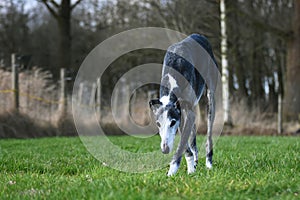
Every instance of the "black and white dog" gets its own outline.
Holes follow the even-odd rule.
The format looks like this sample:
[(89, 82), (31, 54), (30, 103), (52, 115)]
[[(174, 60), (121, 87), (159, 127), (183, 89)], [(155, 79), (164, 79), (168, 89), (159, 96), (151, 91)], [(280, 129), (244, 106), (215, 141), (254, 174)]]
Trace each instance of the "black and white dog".
[(215, 116), (215, 106), (214, 93), (216, 86), (216, 80), (218, 69), (211, 47), (208, 41), (204, 36), (197, 34), (192, 34), (180, 42), (172, 45), (168, 49), (164, 59), (160, 91), (160, 99), (154, 99), (149, 102), (151, 110), (153, 111), (161, 139), (161, 150), (165, 155), (172, 151), (173, 144), (176, 132), (179, 130), (181, 136), (179, 145), (173, 158), (167, 175), (171, 176), (175, 174), (179, 167), (183, 153), (185, 153), (189, 174), (195, 172), (196, 167), (198, 160), (198, 150), (196, 144), (196, 136), (195, 115), (194, 108), (198, 103), (203, 93), (205, 86), (207, 90), (208, 104), (208, 118), (207, 123), (208, 127), (207, 134), (208, 136), (206, 146), (206, 165), (208, 169), (212, 168), (213, 145), (212, 142), (212, 128)]

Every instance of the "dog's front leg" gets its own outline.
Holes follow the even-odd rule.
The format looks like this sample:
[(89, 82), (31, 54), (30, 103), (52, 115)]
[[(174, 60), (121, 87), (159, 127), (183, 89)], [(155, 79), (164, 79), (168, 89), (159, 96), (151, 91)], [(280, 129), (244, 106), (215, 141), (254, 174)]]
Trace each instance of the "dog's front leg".
[(189, 140), (190, 140), (186, 151), (185, 154), (185, 156), (187, 164), (187, 168), (188, 174), (191, 174), (195, 172), (198, 161), (198, 151), (196, 143), (196, 126), (194, 123), (192, 130)]
[(192, 110), (188, 109), (182, 109), (182, 122), (184, 123), (181, 123), (180, 130), (181, 135), (180, 142), (177, 149), (175, 154), (170, 164), (170, 168), (167, 175), (170, 176), (174, 175), (177, 171), (180, 165), (181, 160), (182, 156), (186, 149), (188, 144), (188, 140), (192, 130), (194, 124), (195, 118), (195, 114)]

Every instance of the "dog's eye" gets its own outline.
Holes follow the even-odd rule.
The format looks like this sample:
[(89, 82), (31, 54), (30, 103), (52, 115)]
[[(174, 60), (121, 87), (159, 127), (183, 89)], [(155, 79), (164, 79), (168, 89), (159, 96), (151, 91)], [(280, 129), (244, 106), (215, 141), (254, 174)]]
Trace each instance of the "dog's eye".
[(176, 121), (174, 120), (172, 120), (170, 126), (171, 127), (173, 127), (176, 123)]
[(156, 122), (156, 125), (159, 127), (161, 127), (161, 124), (158, 122)]

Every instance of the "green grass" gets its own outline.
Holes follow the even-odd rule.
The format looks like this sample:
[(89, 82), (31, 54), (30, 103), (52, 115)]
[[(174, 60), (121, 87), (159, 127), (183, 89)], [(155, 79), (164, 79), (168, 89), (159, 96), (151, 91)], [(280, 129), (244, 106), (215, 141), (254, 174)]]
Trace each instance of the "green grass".
[[(300, 199), (300, 137), (220, 137), (216, 145), (214, 157), (214, 167), (211, 171), (204, 168), (205, 159), (201, 157), (196, 173), (192, 175), (186, 175), (186, 165), (184, 159), (181, 167), (175, 177), (166, 177), (167, 168), (149, 173), (134, 174), (117, 171), (104, 166), (89, 153), (78, 138), (51, 138), (20, 140), (11, 139), (7, 140), (0, 140), (0, 199), (289, 199)], [(111, 137), (110, 139), (123, 148), (134, 152), (143, 151), (152, 150), (159, 147), (159, 137), (153, 137), (146, 143), (141, 139), (130, 137)]]

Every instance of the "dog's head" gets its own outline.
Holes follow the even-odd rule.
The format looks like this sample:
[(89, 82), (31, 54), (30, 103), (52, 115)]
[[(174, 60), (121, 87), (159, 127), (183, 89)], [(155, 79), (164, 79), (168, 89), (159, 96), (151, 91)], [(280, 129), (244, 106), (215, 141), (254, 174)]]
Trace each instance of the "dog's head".
[(159, 134), (161, 138), (161, 149), (164, 154), (166, 154), (172, 151), (175, 135), (180, 124), (181, 116), (179, 101), (176, 101), (176, 103), (172, 103), (164, 104), (158, 99), (154, 99), (149, 102), (150, 107), (155, 116), (156, 124), (159, 130)]

